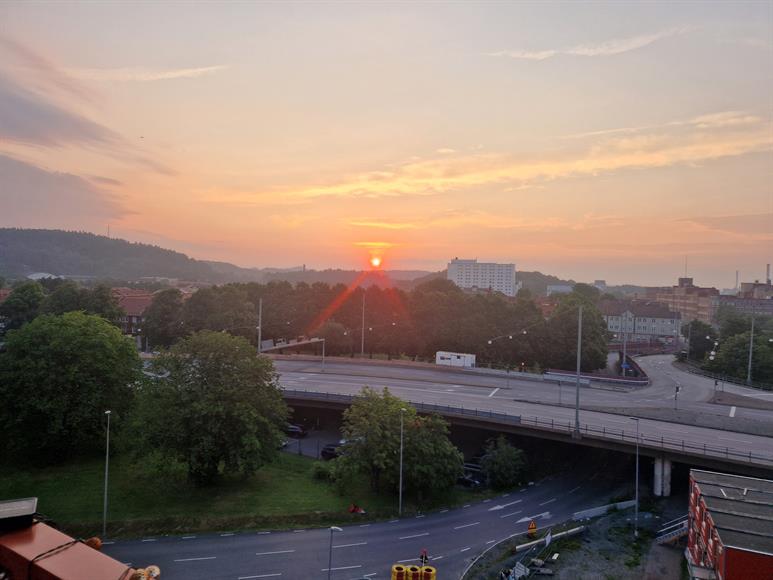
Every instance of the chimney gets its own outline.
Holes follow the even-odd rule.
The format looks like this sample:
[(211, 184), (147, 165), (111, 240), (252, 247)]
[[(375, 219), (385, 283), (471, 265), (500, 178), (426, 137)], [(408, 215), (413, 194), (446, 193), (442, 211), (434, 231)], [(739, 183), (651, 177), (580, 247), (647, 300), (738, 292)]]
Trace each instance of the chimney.
[(768, 263), (766, 267), (766, 282), (768, 286), (771, 285), (771, 278), (770, 269), (771, 265)]

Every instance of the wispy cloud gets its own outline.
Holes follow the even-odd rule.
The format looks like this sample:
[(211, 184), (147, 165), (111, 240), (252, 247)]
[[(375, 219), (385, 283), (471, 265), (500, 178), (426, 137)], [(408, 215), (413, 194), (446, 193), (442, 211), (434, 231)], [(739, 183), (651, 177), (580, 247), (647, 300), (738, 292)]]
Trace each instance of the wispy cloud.
[(546, 49), (533, 51), (520, 49), (499, 51), (487, 53), (489, 56), (538, 61), (545, 60), (556, 56), (564, 55), (590, 57), (601, 56), (612, 56), (625, 53), (645, 47), (665, 38), (676, 36), (691, 30), (687, 28), (673, 28), (653, 33), (604, 41), (600, 43), (581, 44), (562, 49)]
[(86, 80), (130, 82), (148, 82), (168, 80), (197, 78), (208, 75), (227, 69), (229, 65), (215, 65), (203, 67), (168, 69), (155, 69), (143, 67), (130, 67), (101, 69), (97, 68), (81, 68), (67, 69), (67, 73), (74, 78)]
[(773, 213), (761, 213), (757, 214), (686, 218), (679, 221), (694, 224), (702, 229), (737, 234), (743, 237), (747, 237), (752, 236), (770, 240), (773, 239)]

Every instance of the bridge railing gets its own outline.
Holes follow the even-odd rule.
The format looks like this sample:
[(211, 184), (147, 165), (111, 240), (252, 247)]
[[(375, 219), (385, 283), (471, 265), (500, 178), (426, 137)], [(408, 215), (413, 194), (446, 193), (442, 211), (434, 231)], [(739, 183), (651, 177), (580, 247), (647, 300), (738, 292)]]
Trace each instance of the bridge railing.
[[(570, 435), (574, 434), (575, 426), (573, 421), (564, 421), (533, 416), (513, 415), (486, 409), (480, 409), (461, 406), (445, 405), (409, 401), (418, 411), (427, 413), (432, 412), (448, 416), (473, 417), (493, 422), (528, 427)], [(658, 437), (639, 432), (639, 445), (646, 448), (666, 450), (689, 454), (773, 467), (773, 454), (767, 455), (751, 452), (742, 452), (726, 447), (694, 443), (679, 439), (662, 436)], [(580, 423), (580, 433), (585, 436), (635, 445), (637, 436), (636, 431), (610, 428), (588, 423)], [(283, 389), (284, 396), (350, 404), (356, 399), (357, 395), (290, 389)]]

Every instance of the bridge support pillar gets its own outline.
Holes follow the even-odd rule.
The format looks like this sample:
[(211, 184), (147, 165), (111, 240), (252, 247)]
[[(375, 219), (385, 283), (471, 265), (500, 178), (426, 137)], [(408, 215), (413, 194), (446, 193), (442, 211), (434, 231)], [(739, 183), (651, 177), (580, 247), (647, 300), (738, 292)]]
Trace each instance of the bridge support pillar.
[(653, 490), (654, 495), (660, 497), (668, 497), (671, 493), (671, 460), (664, 457), (656, 457), (654, 461)]

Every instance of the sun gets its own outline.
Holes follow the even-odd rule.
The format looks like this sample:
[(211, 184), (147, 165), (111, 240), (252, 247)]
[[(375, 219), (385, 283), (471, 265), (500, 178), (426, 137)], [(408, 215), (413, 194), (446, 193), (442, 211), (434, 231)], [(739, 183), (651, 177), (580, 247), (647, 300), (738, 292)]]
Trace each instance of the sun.
[(377, 268), (381, 266), (382, 261), (380, 257), (376, 256), (370, 258), (370, 263), (373, 268)]

